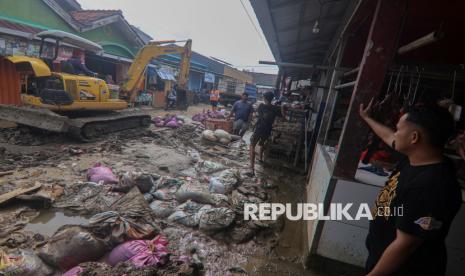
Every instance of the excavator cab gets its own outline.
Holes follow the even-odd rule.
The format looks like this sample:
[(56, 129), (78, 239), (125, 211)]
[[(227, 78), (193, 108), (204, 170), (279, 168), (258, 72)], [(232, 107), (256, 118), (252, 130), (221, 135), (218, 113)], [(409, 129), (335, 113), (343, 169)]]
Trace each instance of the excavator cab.
[[(7, 58), (15, 64), (18, 71), (23, 75), (21, 87), (21, 100), (24, 105), (38, 107), (58, 112), (81, 111), (105, 111), (126, 109), (128, 107), (127, 102), (117, 99), (111, 99), (109, 90), (105, 81), (91, 76), (76, 74), (74, 67), (63, 60), (59, 66), (55, 66), (61, 43), (66, 43), (77, 47), (83, 50), (97, 53), (103, 50), (101, 46), (93, 42), (75, 35), (66, 32), (65, 31), (44, 31), (37, 34), (37, 37), (41, 38), (41, 43), (39, 53), (40, 58), (36, 58), (23, 56), (12, 56)], [(45, 52), (45, 42), (53, 42), (55, 45), (53, 54)], [(58, 73), (53, 71), (54, 67), (61, 67)], [(76, 60), (77, 66), (81, 65), (80, 60)]]
[[(151, 119), (149, 115), (128, 108), (128, 102), (120, 99), (114, 99), (110, 97), (110, 91), (106, 82), (99, 78), (67, 73), (62, 70), (54, 70), (59, 51), (60, 43), (70, 44), (84, 50), (98, 53), (103, 50), (100, 45), (75, 35), (61, 31), (44, 31), (36, 35), (42, 39), (39, 58), (20, 56), (5, 57), (12, 62), (20, 73), (21, 101), (23, 106), (0, 105), (0, 119), (49, 131), (67, 133), (83, 141), (90, 141), (101, 135), (132, 128), (146, 127), (150, 125)], [(129, 104), (133, 103), (146, 68), (151, 59), (161, 55), (172, 54), (181, 54), (182, 57), (178, 79), (178, 95), (182, 95), (181, 90), (187, 90), (187, 86), (191, 53), (192, 40), (187, 40), (184, 48), (173, 44), (177, 41), (151, 42), (141, 48), (130, 67), (128, 73), (128, 79), (120, 88), (119, 92), (129, 98)], [(52, 40), (55, 44), (54, 54), (45, 53), (45, 42)], [(74, 117), (78, 113), (87, 115), (80, 117)], [(112, 111), (110, 112), (96, 112), (98, 111)], [(74, 115), (69, 117), (71, 111)]]

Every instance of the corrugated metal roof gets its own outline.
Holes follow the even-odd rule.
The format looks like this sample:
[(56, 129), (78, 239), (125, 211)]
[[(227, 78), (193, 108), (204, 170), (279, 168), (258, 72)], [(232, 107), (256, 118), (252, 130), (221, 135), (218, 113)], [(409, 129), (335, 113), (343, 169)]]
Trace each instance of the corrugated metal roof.
[(176, 79), (172, 73), (168, 71), (161, 69), (156, 69), (156, 71), (159, 77), (164, 80), (176, 81)]
[[(338, 0), (334, 1), (324, 0), (250, 0), (250, 1), (276, 61), (311, 64), (322, 64), (326, 55), (330, 49), (334, 39), (338, 35), (338, 31), (345, 22), (345, 18), (356, 1), (346, 0)], [(318, 20), (320, 30), (317, 34), (312, 31), (316, 20)]]
[[(161, 60), (169, 60), (178, 63), (181, 61), (181, 56), (177, 54), (167, 54), (160, 57)], [(190, 63), (190, 65), (196, 67), (200, 69), (207, 69), (208, 67), (204, 64), (194, 61), (192, 57)]]
[(78, 11), (74, 11), (70, 13), (73, 19), (80, 23), (84, 25), (91, 25), (92, 23), (93, 22), (110, 16), (117, 15), (117, 14), (122, 15), (122, 11), (120, 10), (80, 10)]

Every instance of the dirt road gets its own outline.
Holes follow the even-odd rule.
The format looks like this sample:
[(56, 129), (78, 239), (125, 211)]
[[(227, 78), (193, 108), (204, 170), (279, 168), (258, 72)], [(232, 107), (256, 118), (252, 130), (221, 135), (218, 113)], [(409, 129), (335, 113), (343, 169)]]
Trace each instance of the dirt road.
[[(199, 208), (206, 205), (215, 210), (231, 210), (235, 212), (234, 220), (220, 230), (211, 232), (199, 229), (198, 223), (192, 227), (186, 222), (173, 221), (166, 217), (158, 217), (151, 212), (150, 218), (160, 229), (160, 233), (168, 239), (170, 252), (177, 256), (198, 255), (203, 264), (206, 275), (222, 275), (226, 273), (237, 273), (233, 275), (319, 275), (313, 272), (304, 271), (301, 264), (303, 231), (301, 223), (265, 223), (259, 225), (243, 221), (241, 207), (244, 202), (287, 201), (298, 202), (302, 194), (304, 178), (273, 168), (258, 168), (257, 177), (252, 178), (245, 175), (248, 162), (247, 145), (243, 141), (224, 146), (203, 143), (200, 138), (202, 125), (194, 123), (186, 123), (183, 127), (174, 130), (152, 127), (147, 130), (112, 134), (96, 142), (84, 144), (73, 141), (64, 136), (47, 133), (34, 133), (14, 128), (0, 130), (0, 172), (11, 171), (11, 173), (0, 177), (0, 195), (39, 183), (42, 187), (38, 192), (14, 198), (3, 205), (1, 210), (2, 224), (0, 231), (0, 249), (7, 251), (17, 248), (33, 248), (38, 252), (61, 226), (69, 224), (86, 224), (92, 216), (111, 209), (113, 205), (104, 206), (102, 201), (116, 202), (125, 193), (109, 192), (110, 187), (121, 184), (125, 174), (136, 172), (159, 176), (158, 183), (180, 183), (181, 187), (196, 184), (209, 195), (209, 184), (214, 177), (237, 177), (237, 183), (232, 190), (214, 198), (222, 200), (204, 204), (192, 203)], [(81, 195), (88, 188), (88, 169), (98, 163), (110, 168), (119, 179), (119, 184), (94, 185), (92, 189), (99, 192), (98, 200), (95, 194)], [(171, 191), (164, 189), (144, 193), (146, 209), (155, 208), (152, 202), (173, 204), (178, 208), (182, 205), (178, 198), (169, 198)], [(209, 107), (205, 105), (197, 105), (184, 112), (168, 112), (190, 117)], [(86, 265), (86, 269), (98, 271), (105, 258), (101, 258), (98, 265)], [(162, 110), (149, 110), (152, 116), (162, 116), (168, 113)], [(128, 275), (145, 275), (138, 269), (130, 267)], [(115, 268), (104, 267), (105, 273), (115, 273)], [(184, 209), (174, 209), (189, 212)]]

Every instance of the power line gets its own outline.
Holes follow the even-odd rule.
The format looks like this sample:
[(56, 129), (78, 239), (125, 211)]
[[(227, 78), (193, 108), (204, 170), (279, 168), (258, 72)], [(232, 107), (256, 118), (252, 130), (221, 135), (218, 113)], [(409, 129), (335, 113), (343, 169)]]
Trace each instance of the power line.
[(260, 32), (257, 27), (247, 9), (244, 3), (243, 4), (243, 0), (240, 0), (240, 2), (244, 10), (248, 17), (250, 22), (253, 26), (257, 34), (260, 38), (266, 47), (268, 47), (268, 46)]

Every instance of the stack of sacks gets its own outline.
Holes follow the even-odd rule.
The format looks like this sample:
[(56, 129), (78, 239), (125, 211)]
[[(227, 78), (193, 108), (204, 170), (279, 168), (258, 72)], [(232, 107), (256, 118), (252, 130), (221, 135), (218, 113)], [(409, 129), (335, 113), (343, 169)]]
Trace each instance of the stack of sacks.
[(164, 127), (177, 128), (183, 125), (184, 123), (184, 121), (180, 118), (179, 118), (175, 115), (170, 115), (168, 114), (163, 117), (158, 116), (153, 119), (154, 124), (158, 127)]

